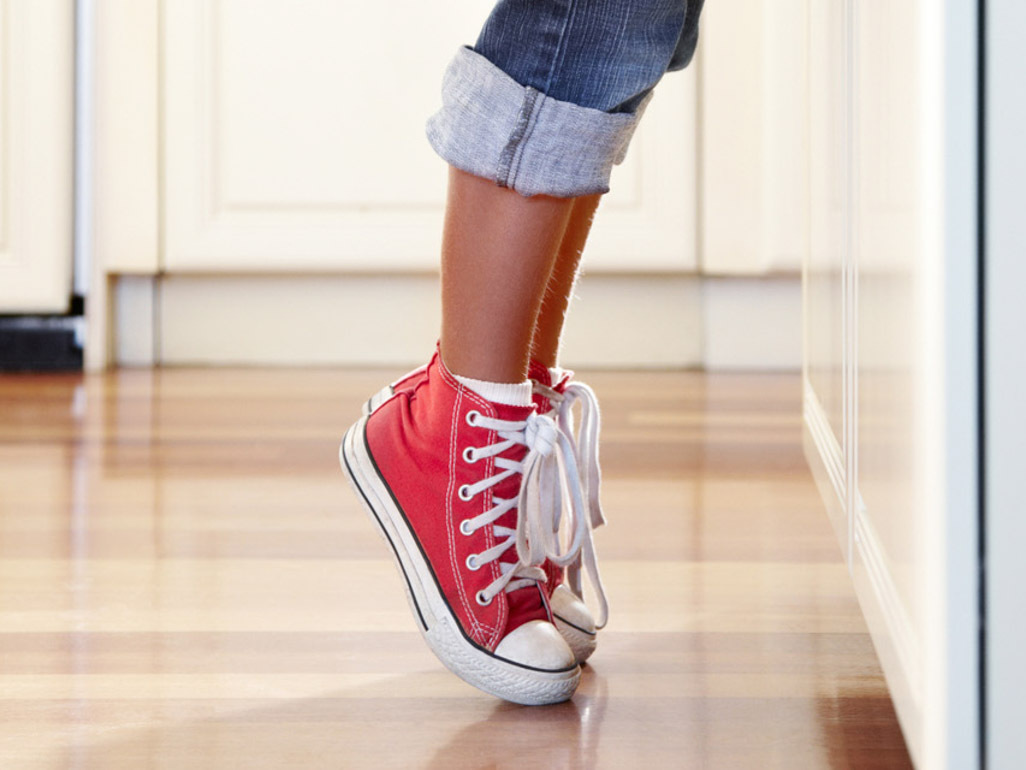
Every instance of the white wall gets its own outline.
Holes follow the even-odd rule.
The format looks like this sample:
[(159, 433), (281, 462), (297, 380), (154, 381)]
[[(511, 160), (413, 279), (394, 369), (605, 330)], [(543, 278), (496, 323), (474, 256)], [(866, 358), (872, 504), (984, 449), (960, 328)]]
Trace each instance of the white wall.
[[(385, 42), (362, 32), (385, 22), (389, 8), (321, 2), (305, 3), (302, 14), (284, 0), (220, 3), (101, 0), (96, 14), (96, 168), (96, 264), (87, 362), (94, 369), (113, 361), (180, 363), (417, 363), (437, 327), (436, 263), (444, 198), (444, 167), (423, 138), (423, 122), (437, 105), (440, 74), (457, 45), (472, 40), (489, 7), (465, 0), (437, 9), (411, 5), (412, 23)], [(626, 163), (614, 170), (613, 191), (605, 197), (585, 257), (585, 273), (567, 333), (566, 356), (577, 365), (745, 368), (796, 368), (799, 363), (800, 315), (798, 267), (805, 241), (801, 140), (804, 58), (793, 53), (804, 28), (800, 0), (770, 12), (751, 0), (722, 0), (706, 9), (698, 61), (689, 71), (667, 75), (639, 128)], [(357, 309), (387, 330), (376, 339), (339, 332), (352, 327)], [(739, 49), (762, 51), (770, 68), (737, 66)], [(353, 76), (367, 60), (375, 62), (375, 83)], [(740, 31), (733, 19), (754, 9), (761, 11)], [(131, 275), (152, 276), (155, 286), (140, 293), (138, 282)], [(353, 123), (353, 104), (375, 104)], [(393, 98), (377, 99), (382, 83), (392, 84)], [(744, 199), (730, 197), (731, 186), (744, 184)]]

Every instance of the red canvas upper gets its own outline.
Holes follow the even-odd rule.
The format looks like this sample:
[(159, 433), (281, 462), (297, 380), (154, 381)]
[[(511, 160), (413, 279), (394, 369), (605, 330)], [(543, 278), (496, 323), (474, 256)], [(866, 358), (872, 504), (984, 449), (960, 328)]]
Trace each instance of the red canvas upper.
[[(463, 484), (472, 484), (502, 472), (494, 467), (495, 458), (483, 458), (471, 463), (462, 456), (468, 447), (485, 447), (498, 441), (496, 431), (468, 424), (466, 415), (475, 410), (485, 417), (516, 421), (525, 420), (536, 408), (490, 403), (458, 382), (446, 369), (437, 352), (416, 383), (401, 389), (368, 418), (366, 435), (370, 454), (404, 513), (432, 567), (436, 580), (468, 638), (492, 651), (506, 634), (530, 620), (550, 620), (545, 597), (537, 584), (496, 595), (490, 604), (482, 607), (474, 597), (502, 574), (497, 560), (483, 565), (475, 572), (465, 565), (470, 554), (479, 554), (498, 543), (490, 524), (467, 535), (459, 530), (462, 521), (479, 515), (494, 507), (493, 498), (516, 498), (522, 477), (516, 473), (464, 502), (456, 492)], [(522, 460), (528, 449), (518, 443), (501, 455), (515, 461)], [(516, 508), (504, 514), (495, 524), (516, 529)], [(514, 564), (517, 559), (516, 548), (511, 548), (500, 559)]]
[[(528, 377), (532, 380), (548, 387), (552, 387), (551, 376), (549, 368), (539, 363), (533, 357), (529, 362)], [(549, 400), (542, 395), (536, 392), (533, 397), (534, 402), (536, 406), (541, 414), (547, 414), (552, 408)]]
[[(417, 368), (391, 384), (395, 394), (404, 393), (411, 394), (415, 392), (418, 386), (426, 382), (428, 369), (434, 366), (439, 356), (437, 349), (428, 365)], [(529, 378), (555, 390), (559, 393), (563, 393), (573, 376), (573, 372), (567, 371), (557, 383), (553, 383), (549, 368), (532, 358), (529, 364)], [(551, 596), (553, 590), (564, 581), (564, 569), (547, 560), (542, 566), (549, 579), (543, 586), (546, 595)], [(540, 414), (548, 414), (554, 409), (548, 398), (536, 392), (533, 397), (536, 408)]]
[[(426, 380), (427, 373), (427, 369), (431, 364), (419, 367), (406, 374), (391, 384), (392, 389), (394, 393), (406, 391), (412, 391), (417, 385)], [(432, 364), (438, 355), (437, 348), (435, 353), (431, 360)]]

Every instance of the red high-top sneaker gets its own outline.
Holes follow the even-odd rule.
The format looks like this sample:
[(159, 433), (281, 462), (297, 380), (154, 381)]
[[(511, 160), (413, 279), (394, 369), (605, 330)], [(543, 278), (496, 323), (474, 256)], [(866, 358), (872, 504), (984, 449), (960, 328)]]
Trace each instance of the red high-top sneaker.
[[(577, 508), (583, 507), (572, 446), (550, 418), (538, 415), (535, 409), (488, 402), (453, 378), (436, 353), (416, 387), (399, 392), (349, 429), (339, 450), (343, 469), (391, 547), (404, 578), (411, 606), (427, 643), (447, 667), (470, 684), (506, 700), (527, 704), (555, 703), (570, 698), (579, 683), (580, 670), (569, 647), (552, 623), (543, 585), (547, 577), (540, 566), (555, 549), (550, 511), (538, 502), (538, 480), (558, 474), (557, 454), (568, 468), (569, 492)], [(580, 548), (584, 533), (578, 533), (570, 552)]]
[[(605, 625), (608, 614), (608, 607), (597, 569), (593, 543), (589, 534), (580, 556), (566, 568), (568, 582), (564, 582), (564, 568), (547, 559), (543, 567), (548, 578), (544, 589), (550, 600), (553, 622), (570, 647), (578, 664), (586, 661), (597, 648), (597, 631)], [(577, 463), (588, 504), (588, 523), (592, 528), (603, 525), (604, 520), (599, 500), (600, 472), (598, 458), (599, 409), (597, 399), (591, 388), (583, 383), (573, 381), (573, 373), (567, 370), (554, 384), (549, 368), (531, 360), (529, 375), (534, 384), (534, 400), (539, 412), (548, 415), (558, 422), (564, 433), (573, 440), (574, 434), (572, 406), (578, 399), (582, 405), (582, 425), (580, 434), (574, 443)], [(437, 350), (432, 362), (411, 371), (383, 388), (368, 399), (362, 407), (367, 416), (397, 393), (412, 393), (426, 378), (427, 371), (438, 355)], [(600, 607), (599, 622), (584, 602), (581, 582), (582, 559), (591, 579)]]

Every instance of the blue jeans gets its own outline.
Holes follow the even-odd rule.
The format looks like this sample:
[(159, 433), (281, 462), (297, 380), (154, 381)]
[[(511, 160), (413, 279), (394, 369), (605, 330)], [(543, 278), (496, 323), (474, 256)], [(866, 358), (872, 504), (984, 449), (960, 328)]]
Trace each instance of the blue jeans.
[(697, 42), (699, 14), (704, 0), (500, 0), (487, 20), (474, 47), (461, 47), (443, 75), (442, 108), (427, 121), (427, 136), (435, 151), (451, 165), (528, 196), (540, 194), (566, 198), (608, 192), (612, 166), (620, 163), (656, 84), (666, 72), (682, 69), (691, 61)]

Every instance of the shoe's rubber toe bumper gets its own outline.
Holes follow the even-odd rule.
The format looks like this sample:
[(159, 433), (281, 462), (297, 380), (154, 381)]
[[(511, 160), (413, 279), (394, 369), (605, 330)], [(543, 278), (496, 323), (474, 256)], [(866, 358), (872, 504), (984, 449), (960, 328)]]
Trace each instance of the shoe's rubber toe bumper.
[(571, 649), (578, 664), (585, 662), (596, 649), (597, 635), (594, 617), (583, 601), (579, 598), (564, 584), (560, 584), (554, 590), (550, 600), (555, 627)]
[(576, 665), (574, 654), (558, 631), (551, 623), (541, 620), (534, 620), (520, 626), (505, 636), (494, 651), (497, 656), (516, 663), (538, 669), (559, 670), (570, 668)]

